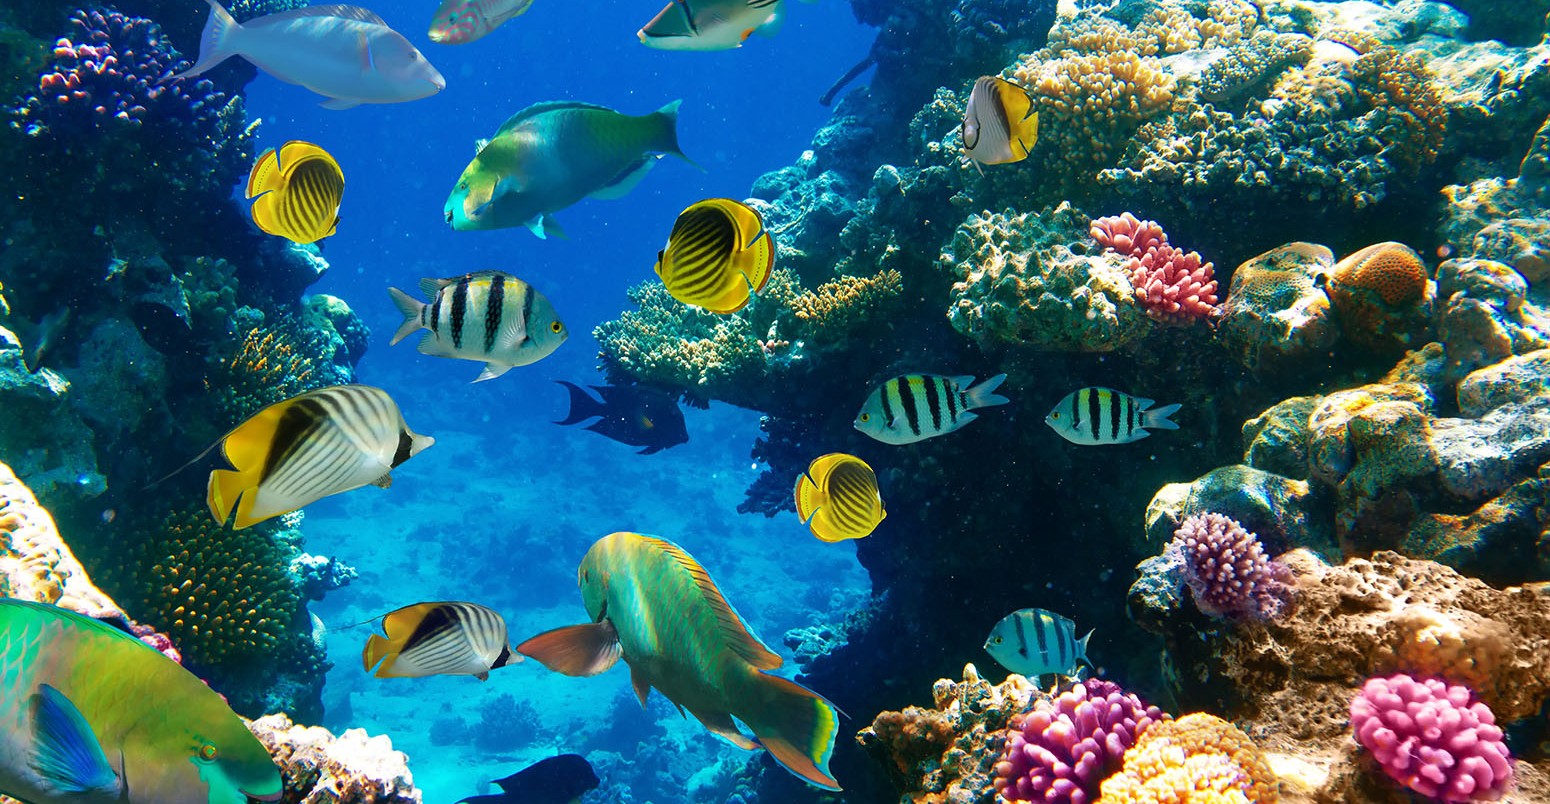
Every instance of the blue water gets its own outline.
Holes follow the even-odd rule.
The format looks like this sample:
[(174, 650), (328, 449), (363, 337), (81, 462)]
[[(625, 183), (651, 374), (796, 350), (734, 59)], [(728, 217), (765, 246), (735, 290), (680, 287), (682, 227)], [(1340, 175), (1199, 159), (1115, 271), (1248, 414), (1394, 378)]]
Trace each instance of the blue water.
[[(246, 88), (249, 115), (261, 120), (260, 149), (298, 138), (318, 143), (337, 156), (347, 180), (338, 233), (323, 246), (332, 269), (310, 292), (342, 296), (372, 328), (372, 345), (359, 367), (359, 381), (385, 388), (398, 400), (412, 428), (435, 436), (438, 444), (397, 471), (393, 488), (332, 497), (307, 508), (304, 527), (310, 552), (336, 556), (360, 570), (358, 581), (311, 608), (329, 625), (328, 725), (388, 734), (404, 752), (427, 802), (449, 802), (479, 791), (479, 784), (560, 750), (588, 753), (604, 780), (597, 801), (724, 800), (728, 776), (748, 758), (658, 700), (644, 715), (630, 693), (623, 667), (594, 679), (561, 678), (532, 662), (496, 671), (486, 684), (470, 678), (376, 679), (365, 674), (357, 658), (368, 629), (343, 627), (419, 600), (465, 598), (506, 613), (515, 639), (584, 618), (574, 568), (592, 540), (618, 529), (657, 534), (680, 543), (705, 565), (756, 632), (781, 653), (784, 630), (840, 616), (867, 587), (851, 546), (821, 544), (789, 513), (773, 519), (735, 513), (744, 488), (759, 473), (748, 454), (757, 432), (757, 414), (723, 406), (686, 411), (690, 443), (650, 457), (583, 430), (552, 425), (565, 411), (565, 394), (552, 379), (601, 383), (591, 329), (624, 309), (626, 288), (654, 277), (651, 263), (679, 211), (711, 195), (743, 198), (756, 176), (795, 161), (829, 113), (816, 99), (866, 53), (874, 31), (856, 24), (847, 5), (791, 3), (784, 30), (727, 53), (672, 53), (638, 44), (634, 32), (661, 8), (657, 1), (572, 3), (544, 0), (484, 39), (462, 46), (434, 46), (425, 36), (434, 1), (371, 3), (387, 22), (409, 37), (448, 80), (443, 93), (413, 103), (327, 111), (309, 91), (261, 75)], [(569, 98), (642, 114), (682, 97), (681, 147), (705, 172), (669, 156), (623, 200), (583, 202), (556, 215), (571, 239), (540, 241), (524, 229), (455, 233), (441, 219), (445, 198), (475, 150), (509, 115), (535, 102)], [(479, 364), (418, 355), (412, 338), (392, 349), (386, 342), (400, 320), (385, 287), (413, 288), (418, 279), (489, 269), (512, 271), (550, 297), (572, 336), (554, 356), (490, 382), (471, 385)]]

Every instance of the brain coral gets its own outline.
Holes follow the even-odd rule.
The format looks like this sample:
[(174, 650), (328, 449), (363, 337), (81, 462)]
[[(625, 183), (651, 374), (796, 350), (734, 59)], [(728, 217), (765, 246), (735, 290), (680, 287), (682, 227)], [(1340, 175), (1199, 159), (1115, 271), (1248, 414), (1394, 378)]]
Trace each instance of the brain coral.
[(1124, 754), (1123, 770), (1103, 783), (1100, 804), (1274, 804), (1278, 799), (1276, 777), (1262, 753), (1242, 730), (1211, 714), (1198, 713), (1158, 724), (1144, 732), (1136, 745)]

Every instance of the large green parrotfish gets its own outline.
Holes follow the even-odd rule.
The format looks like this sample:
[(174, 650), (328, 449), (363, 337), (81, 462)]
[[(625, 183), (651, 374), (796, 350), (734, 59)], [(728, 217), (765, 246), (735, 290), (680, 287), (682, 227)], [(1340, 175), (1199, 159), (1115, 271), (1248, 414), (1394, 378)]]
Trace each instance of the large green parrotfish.
[(648, 115), (630, 116), (603, 106), (567, 101), (536, 103), (508, 119), (489, 140), (478, 143), (476, 155), (463, 172), (444, 206), (444, 219), (457, 231), (498, 229), (524, 225), (541, 238), (560, 233), (548, 215), (590, 196), (603, 199), (619, 198), (628, 193), (655, 164), (662, 154), (672, 154), (689, 161), (677, 144), (677, 100)]
[(251, 798), (276, 802), (282, 794), (281, 777), (268, 752), (218, 694), (187, 670), (141, 641), (105, 623), (57, 607), (0, 598), (0, 793), (34, 804), (241, 804)]
[[(676, 544), (657, 538), (619, 531), (597, 541), (584, 556), (577, 576), (591, 623), (560, 628), (535, 636), (518, 646), (517, 650), (568, 676), (592, 676), (607, 670), (621, 658), (630, 666), (632, 685), (643, 706), (653, 686), (681, 709), (694, 715), (708, 730), (747, 750), (764, 747), (788, 770), (812, 784), (832, 791), (841, 789), (827, 768), (838, 730), (838, 710), (821, 696), (791, 681), (766, 672), (780, 667), (783, 661), (752, 635), (703, 567)], [(733, 721), (734, 716), (753, 732), (754, 738), (746, 736)]]

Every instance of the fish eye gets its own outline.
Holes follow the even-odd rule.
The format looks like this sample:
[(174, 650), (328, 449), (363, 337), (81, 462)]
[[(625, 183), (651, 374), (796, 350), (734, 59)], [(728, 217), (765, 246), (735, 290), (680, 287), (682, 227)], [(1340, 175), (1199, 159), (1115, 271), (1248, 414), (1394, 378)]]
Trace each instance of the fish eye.
[(1057, 420), (1061, 418), (1061, 414), (1059, 412), (1055, 412), (1051, 414), (1051, 418)]
[(998, 636), (998, 637), (993, 638), (995, 639), (993, 640), (995, 644), (1002, 644), (1003, 640), (1003, 638)]
[(561, 332), (563, 330), (563, 326), (559, 321), (555, 321), (550, 324), (550, 328), (552, 332), (557, 333)]
[(870, 420), (870, 414), (862, 413), (859, 417), (860, 422), (866, 422)]
[(218, 750), (213, 744), (205, 743), (199, 747), (198, 754), (201, 759), (207, 762), (213, 762), (218, 756)]

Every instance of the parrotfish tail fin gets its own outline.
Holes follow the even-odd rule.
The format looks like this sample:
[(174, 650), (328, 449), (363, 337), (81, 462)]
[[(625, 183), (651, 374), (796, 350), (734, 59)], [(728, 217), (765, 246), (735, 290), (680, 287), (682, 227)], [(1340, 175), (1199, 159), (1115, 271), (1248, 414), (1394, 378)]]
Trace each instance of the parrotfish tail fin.
[(71, 700), (56, 688), (44, 683), (32, 697), (31, 703), (36, 751), (32, 761), (34, 769), (54, 788), (64, 793), (108, 794), (117, 799), (121, 785), (89, 723)]
[(821, 696), (790, 680), (756, 671), (749, 678), (750, 689), (736, 699), (746, 703), (736, 714), (750, 729), (776, 760), (794, 774), (823, 789), (837, 791), (842, 789), (827, 769), (839, 728), (838, 710)]
[(560, 425), (570, 425), (595, 416), (601, 416), (606, 414), (606, 409), (602, 403), (592, 398), (591, 395), (575, 384), (565, 381), (555, 381), (567, 389), (569, 393), (569, 413), (565, 418), (554, 423)]
[(552, 670), (570, 676), (594, 676), (611, 668), (620, 658), (622, 650), (613, 624), (606, 619), (600, 622), (563, 627), (542, 633), (527, 640), (516, 647), (517, 652), (537, 660)]
[(1154, 410), (1147, 410), (1143, 412), (1143, 427), (1156, 429), (1173, 430), (1179, 429), (1179, 425), (1168, 418), (1181, 408), (1181, 404), (1171, 404)]
[(1007, 375), (1003, 373), (989, 378), (976, 386), (966, 389), (967, 407), (971, 409), (1007, 404), (1010, 400), (1006, 397), (993, 393), (1003, 383)]
[(653, 150), (674, 155), (682, 159), (703, 172), (709, 172), (686, 155), (681, 149), (678, 141), (678, 117), (682, 99), (669, 102), (654, 114), (661, 117), (665, 123), (662, 134)]
[(389, 287), (389, 292), (393, 301), (405, 319), (390, 341), (390, 346), (395, 345), (414, 332), (422, 328), (421, 319), (423, 309), (425, 304), (396, 288)]
[[(362, 654), (364, 669), (370, 671), (394, 650), (392, 643), (389, 638), (378, 634), (373, 634), (368, 639)], [(380, 678), (387, 677), (393, 662), (389, 659), (376, 669), (375, 675)]]
[(174, 77), (181, 78), (197, 76), (211, 69), (228, 58), (238, 53), (231, 41), (242, 28), (218, 0), (207, 0), (211, 8), (210, 15), (202, 32), (198, 59), (194, 66)]

